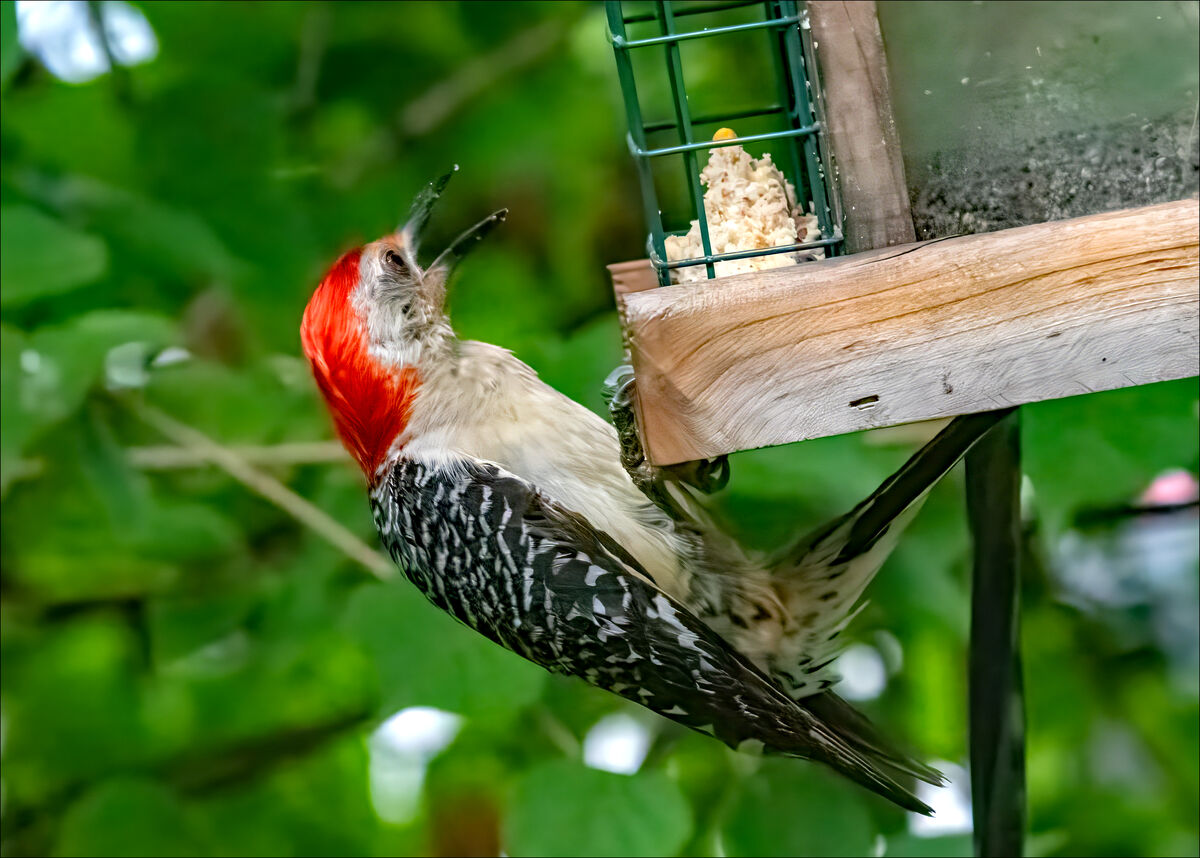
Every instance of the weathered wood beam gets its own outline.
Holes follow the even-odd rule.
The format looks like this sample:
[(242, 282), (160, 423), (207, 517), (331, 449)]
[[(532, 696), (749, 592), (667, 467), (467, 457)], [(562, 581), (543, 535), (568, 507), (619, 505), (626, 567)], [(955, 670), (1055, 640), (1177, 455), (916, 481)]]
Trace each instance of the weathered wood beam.
[(818, 66), (835, 182), (839, 188), (844, 212), (845, 248), (848, 253), (913, 242), (916, 238), (911, 215), (899, 140), (892, 109), (885, 54), (875, 3), (862, 0), (809, 0), (807, 7)]
[(614, 266), (623, 285), (618, 295), (638, 381), (639, 424), (649, 456), (656, 464), (671, 464), (747, 449), (1200, 374), (1198, 297), (1200, 212), (1195, 199), (1007, 230), (875, 250), (846, 257), (686, 285), (651, 288), (653, 277), (638, 277), (634, 262)]

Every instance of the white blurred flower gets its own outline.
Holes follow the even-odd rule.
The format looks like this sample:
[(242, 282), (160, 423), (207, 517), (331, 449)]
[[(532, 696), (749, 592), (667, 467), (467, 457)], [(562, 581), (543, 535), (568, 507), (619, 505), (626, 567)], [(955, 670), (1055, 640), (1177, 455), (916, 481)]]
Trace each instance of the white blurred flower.
[[(38, 58), (51, 73), (63, 80), (72, 83), (86, 82), (110, 70), (109, 60), (88, 12), (87, 3), (82, 0), (18, 0), (16, 7), (19, 40), (24, 49)], [(108, 0), (98, 6), (111, 55), (121, 65), (134, 65), (151, 60), (158, 54), (158, 42), (150, 25), (140, 10), (120, 0)]]
[(618, 713), (603, 718), (595, 724), (584, 739), (583, 750), (585, 764), (592, 768), (623, 774), (633, 774), (639, 769), (649, 749), (651, 736), (647, 727), (628, 714)]

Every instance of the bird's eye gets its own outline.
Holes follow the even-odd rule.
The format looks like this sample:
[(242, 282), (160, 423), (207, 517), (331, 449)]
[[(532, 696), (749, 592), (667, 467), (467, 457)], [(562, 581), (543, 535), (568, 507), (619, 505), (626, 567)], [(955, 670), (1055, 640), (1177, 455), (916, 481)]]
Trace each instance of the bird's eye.
[(407, 271), (407, 266), (400, 254), (390, 250), (385, 253), (385, 260), (389, 266), (401, 271)]

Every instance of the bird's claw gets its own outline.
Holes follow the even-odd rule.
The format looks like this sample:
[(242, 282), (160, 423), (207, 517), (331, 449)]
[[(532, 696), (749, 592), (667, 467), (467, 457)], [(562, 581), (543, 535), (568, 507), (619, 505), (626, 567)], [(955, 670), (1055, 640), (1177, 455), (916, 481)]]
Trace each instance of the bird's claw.
[(637, 429), (635, 403), (634, 369), (628, 364), (621, 364), (610, 373), (604, 382), (603, 395), (618, 434), (622, 464), (635, 484), (651, 501), (674, 517), (677, 509), (666, 488), (667, 481), (684, 483), (706, 494), (716, 492), (727, 484), (730, 472), (727, 456), (657, 467), (647, 460)]

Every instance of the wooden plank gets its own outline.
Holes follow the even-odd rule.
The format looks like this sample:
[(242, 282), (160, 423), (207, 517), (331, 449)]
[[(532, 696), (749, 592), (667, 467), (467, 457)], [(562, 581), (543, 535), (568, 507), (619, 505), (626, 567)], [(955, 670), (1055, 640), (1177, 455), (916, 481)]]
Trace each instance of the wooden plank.
[(1200, 372), (1197, 250), (1200, 221), (1196, 200), (1183, 201), (989, 233), (933, 241), (692, 284), (626, 292), (621, 297), (638, 382), (640, 427), (651, 460), (669, 464), (759, 447), (1195, 375)]
[[(626, 294), (655, 288), (659, 285), (656, 273), (649, 259), (608, 264), (607, 268), (612, 280), (618, 317), (621, 325), (623, 351), (628, 355), (631, 349), (629, 338), (624, 298)], [(632, 401), (636, 419), (640, 421), (641, 417), (635, 390)], [(641, 425), (639, 421), (639, 435), (641, 432)]]
[(611, 276), (615, 293), (619, 296), (633, 292), (643, 291), (654, 288), (659, 285), (654, 269), (648, 259), (610, 264), (607, 268)]
[(810, 0), (807, 5), (819, 71), (834, 174), (842, 200), (847, 253), (855, 253), (870, 249), (913, 242), (915, 238), (898, 135), (892, 110), (885, 54), (874, 2), (834, 0)]

